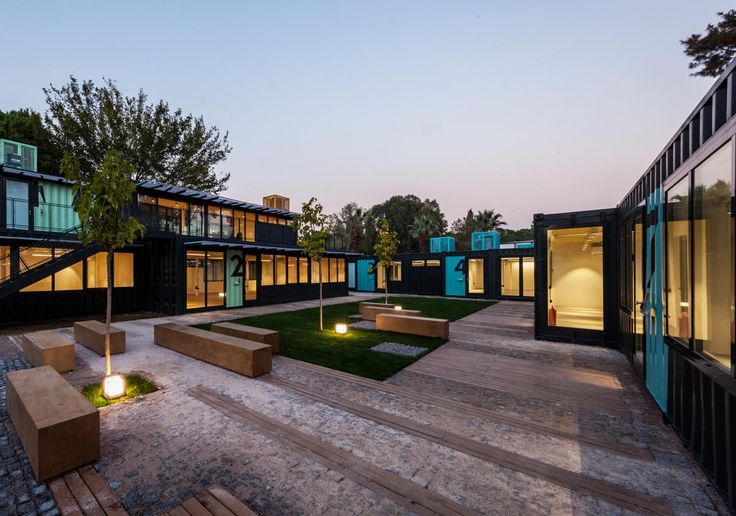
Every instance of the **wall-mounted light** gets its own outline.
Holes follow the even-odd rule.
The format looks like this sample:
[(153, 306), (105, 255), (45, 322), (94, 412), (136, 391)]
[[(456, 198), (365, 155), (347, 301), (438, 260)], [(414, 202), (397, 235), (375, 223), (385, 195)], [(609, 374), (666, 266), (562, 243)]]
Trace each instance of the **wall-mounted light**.
[(335, 326), (335, 332), (340, 335), (344, 335), (347, 334), (347, 328), (348, 328), (346, 323), (337, 323)]
[(223, 292), (219, 292), (218, 295), (221, 298), (223, 298), (227, 295)]
[(102, 388), (103, 397), (109, 400), (121, 397), (125, 394), (125, 378), (121, 375), (120, 374), (107, 376), (103, 379)]

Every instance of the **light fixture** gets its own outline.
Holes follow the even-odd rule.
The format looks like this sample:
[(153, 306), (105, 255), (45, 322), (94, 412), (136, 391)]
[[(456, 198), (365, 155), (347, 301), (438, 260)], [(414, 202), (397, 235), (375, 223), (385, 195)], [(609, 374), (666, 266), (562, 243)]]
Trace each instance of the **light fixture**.
[(125, 395), (125, 378), (121, 375), (118, 374), (107, 376), (103, 379), (102, 390), (103, 397), (109, 400), (115, 399)]
[(218, 295), (220, 298), (224, 298), (225, 297), (225, 293), (223, 292), (219, 292)]
[(335, 326), (335, 332), (340, 335), (344, 335), (347, 334), (347, 324), (345, 323), (337, 323)]
[(402, 306), (400, 305), (395, 305), (394, 308), (394, 310), (402, 310)]

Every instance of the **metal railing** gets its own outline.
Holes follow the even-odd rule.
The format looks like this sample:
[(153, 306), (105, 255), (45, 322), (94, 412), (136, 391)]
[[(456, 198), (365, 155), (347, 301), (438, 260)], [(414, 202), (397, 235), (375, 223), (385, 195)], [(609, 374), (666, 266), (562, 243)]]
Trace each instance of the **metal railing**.
[[(77, 243), (76, 238), (81, 226), (76, 226), (57, 234), (43, 239), (37, 240), (30, 244), (4, 254), (0, 256), (0, 284), (4, 283), (21, 275), (64, 256), (66, 253), (55, 256), (53, 249), (62, 247), (65, 242), (72, 243)], [(42, 256), (43, 259), (35, 261), (30, 265), (23, 257), (23, 255), (40, 249), (49, 250), (48, 256)], [(17, 268), (13, 265), (17, 260)]]
[(29, 200), (9, 197), (5, 197), (5, 211), (6, 215), (5, 224), (5, 229), (30, 230), (59, 233), (63, 233), (79, 225), (79, 219), (73, 207), (65, 204), (41, 202), (36, 206), (32, 206)]

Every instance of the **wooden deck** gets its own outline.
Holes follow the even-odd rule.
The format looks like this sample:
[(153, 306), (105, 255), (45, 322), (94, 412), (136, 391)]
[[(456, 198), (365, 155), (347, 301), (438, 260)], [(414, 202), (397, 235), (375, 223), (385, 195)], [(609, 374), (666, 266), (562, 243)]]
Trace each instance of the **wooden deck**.
[(49, 482), (49, 487), (62, 515), (79, 516), (93, 514), (97, 515), (120, 516), (128, 514), (117, 498), (94, 468), (88, 465), (55, 478)]
[(186, 500), (180, 505), (171, 509), (163, 514), (166, 516), (256, 516), (258, 515), (229, 492), (220, 486), (213, 486)]

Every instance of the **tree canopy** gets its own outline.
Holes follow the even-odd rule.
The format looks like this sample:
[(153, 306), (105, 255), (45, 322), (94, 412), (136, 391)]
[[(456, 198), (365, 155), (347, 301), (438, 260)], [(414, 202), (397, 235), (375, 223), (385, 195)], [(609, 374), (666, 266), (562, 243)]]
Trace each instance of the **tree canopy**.
[(444, 233), (448, 225), (437, 201), (428, 199), (422, 200), (417, 196), (409, 194), (393, 196), (382, 203), (374, 205), (366, 212), (364, 220), (364, 232), (361, 250), (367, 253), (371, 253), (377, 239), (378, 224), (380, 220), (386, 219), (391, 227), (397, 234), (399, 242), (398, 252), (404, 252), (416, 250), (419, 244), (419, 239), (411, 234), (411, 227), (422, 212), (431, 220), (437, 229), (438, 234)]
[(224, 189), (230, 174), (218, 174), (214, 168), (225, 159), (231, 150), (226, 132), (223, 136), (216, 127), (208, 127), (201, 116), (184, 115), (181, 108), (172, 110), (165, 101), (149, 102), (147, 95), (141, 90), (134, 96), (125, 96), (113, 80), (107, 79), (99, 86), (88, 80), (80, 83), (73, 75), (67, 84), (59, 87), (52, 85), (44, 89), (48, 106), (45, 122), (54, 144), (77, 158), (81, 176), (84, 181), (90, 181), (95, 171), (100, 169), (110, 151), (117, 151), (130, 166), (131, 178), (136, 181), (150, 179), (211, 192), (218, 192)]
[(40, 114), (30, 109), (20, 109), (4, 112), (0, 110), (0, 138), (11, 140), (36, 146), (38, 150), (38, 168), (39, 172), (59, 173), (62, 157), (62, 151), (53, 140), (51, 134), (46, 128)]
[(709, 23), (703, 34), (692, 33), (688, 38), (680, 41), (685, 48), (684, 53), (693, 60), (688, 65), (690, 70), (694, 70), (692, 76), (716, 77), (720, 75), (736, 54), (736, 10), (731, 10), (717, 13), (721, 20), (715, 25)]
[(396, 232), (391, 230), (387, 219), (382, 219), (379, 223), (377, 241), (374, 247), (374, 252), (377, 258), (378, 266), (382, 267), (384, 274), (384, 283), (385, 303), (388, 304), (388, 292), (389, 272), (392, 264), (392, 260), (397, 251), (399, 243)]
[(323, 302), (322, 279), (322, 263), (321, 259), (326, 250), (327, 237), (329, 237), (328, 216), (323, 213), (323, 207), (313, 196), (310, 200), (302, 204), (301, 210), (301, 214), (295, 217), (293, 221), (293, 226), (297, 236), (297, 245), (302, 248), (303, 254), (311, 259), (312, 264), (316, 263), (319, 268), (319, 283), (320, 309), (319, 314), (320, 330), (324, 330), (323, 321)]

